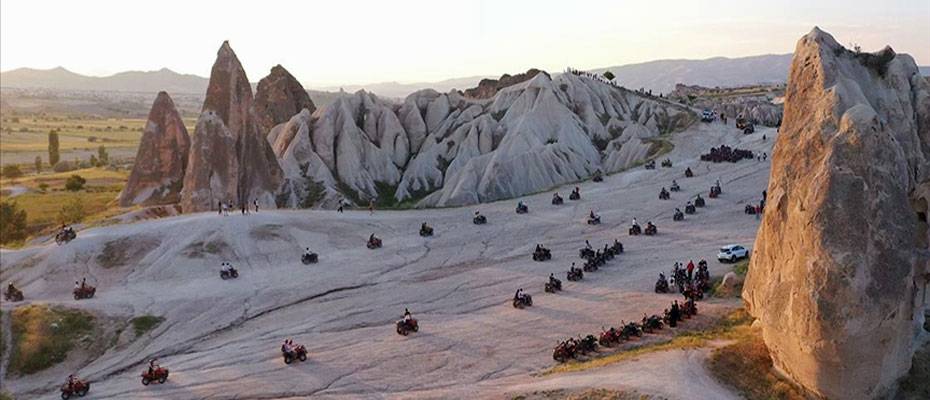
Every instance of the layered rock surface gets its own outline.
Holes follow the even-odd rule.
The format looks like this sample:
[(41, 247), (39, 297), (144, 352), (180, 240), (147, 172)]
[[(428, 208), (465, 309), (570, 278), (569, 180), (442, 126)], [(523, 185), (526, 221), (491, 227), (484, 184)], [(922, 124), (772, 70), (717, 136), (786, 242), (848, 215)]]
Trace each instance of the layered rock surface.
[[(305, 116), (274, 128), (270, 136), (289, 182), (311, 179), (321, 185), (327, 195), (340, 195), (353, 202), (375, 199), (391, 202), (414, 202), (419, 206), (452, 206), (495, 200), (537, 192), (558, 185), (587, 178), (595, 171), (616, 172), (643, 160), (656, 145), (652, 140), (658, 135), (688, 126), (694, 119), (693, 114), (682, 107), (646, 97), (581, 76), (566, 74), (553, 78), (539, 72), (530, 80), (501, 89), (491, 100), (471, 99), (458, 92), (440, 93), (430, 90), (415, 92), (399, 106), (364, 92), (342, 98), (309, 118)], [(288, 207), (307, 203), (300, 198), (301, 188), (285, 188)], [(302, 129), (310, 132), (310, 136), (299, 134)], [(289, 151), (291, 145), (302, 150)]]
[(271, 69), (269, 75), (259, 81), (255, 94), (254, 107), (259, 124), (261, 132), (265, 134), (269, 133), (274, 126), (287, 122), (292, 117), (306, 108), (312, 114), (316, 108), (303, 86), (281, 65), (277, 65)]
[(927, 205), (930, 194), (930, 88), (911, 57), (895, 53), (889, 48), (875, 54), (855, 53), (842, 47), (829, 35), (816, 28), (798, 42), (787, 88), (784, 119), (773, 155), (773, 163), (764, 218), (757, 237), (743, 297), (759, 322), (776, 367), (812, 392), (831, 399), (869, 399), (889, 393), (900, 376), (907, 372), (922, 331), (930, 260), (928, 256)]
[(532, 68), (526, 72), (515, 75), (504, 74), (498, 79), (482, 79), (476, 87), (464, 90), (464, 94), (469, 97), (479, 99), (487, 99), (496, 95), (499, 90), (534, 78), (537, 74), (542, 73), (550, 76), (547, 72)]
[(177, 203), (180, 199), (180, 194), (187, 165), (190, 145), (190, 138), (182, 119), (171, 97), (165, 92), (159, 92), (148, 116), (132, 171), (119, 199), (120, 206), (125, 207), (136, 205), (150, 206)]

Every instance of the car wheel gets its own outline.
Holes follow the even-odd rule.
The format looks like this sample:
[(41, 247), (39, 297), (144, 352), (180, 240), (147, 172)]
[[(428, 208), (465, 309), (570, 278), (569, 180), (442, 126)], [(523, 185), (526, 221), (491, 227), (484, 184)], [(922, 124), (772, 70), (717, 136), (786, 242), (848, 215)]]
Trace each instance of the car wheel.
[(735, 263), (737, 258), (735, 255), (732, 255), (729, 260), (731, 263)]

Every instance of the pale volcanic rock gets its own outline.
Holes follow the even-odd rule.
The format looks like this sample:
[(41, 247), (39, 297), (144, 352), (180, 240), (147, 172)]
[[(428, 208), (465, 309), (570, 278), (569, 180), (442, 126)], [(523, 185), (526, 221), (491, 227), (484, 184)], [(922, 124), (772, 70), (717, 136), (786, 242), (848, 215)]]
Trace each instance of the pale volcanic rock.
[(170, 96), (165, 92), (159, 92), (153, 104), (146, 123), (132, 170), (126, 185), (120, 195), (119, 202), (120, 206), (144, 205), (145, 206), (171, 204), (179, 201), (189, 154), (190, 140), (186, 127)]
[(888, 48), (877, 53), (858, 54), (842, 47), (828, 34), (816, 28), (797, 43), (786, 95), (784, 119), (775, 148), (764, 217), (757, 237), (743, 295), (753, 316), (761, 322), (763, 336), (777, 368), (810, 391), (830, 399), (870, 399), (891, 393), (898, 378), (908, 371), (919, 339), (927, 300), (928, 259), (926, 214), (930, 181), (930, 106), (927, 81), (920, 77), (913, 59)]

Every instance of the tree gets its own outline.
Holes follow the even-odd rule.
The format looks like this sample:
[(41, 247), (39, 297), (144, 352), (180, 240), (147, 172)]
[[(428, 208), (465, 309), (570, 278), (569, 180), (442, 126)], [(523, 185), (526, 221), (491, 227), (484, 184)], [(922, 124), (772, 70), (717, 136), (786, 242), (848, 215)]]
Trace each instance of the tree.
[(104, 145), (100, 145), (98, 149), (98, 155), (99, 165), (97, 166), (104, 166), (109, 164), (109, 160), (108, 153)]
[(75, 197), (63, 206), (60, 210), (58, 216), (58, 222), (62, 224), (67, 224), (78, 223), (82, 221), (86, 215), (83, 205), (79, 197)]
[(24, 175), (17, 165), (9, 164), (2, 167), (2, 175), (7, 178), (14, 180)]
[(77, 191), (82, 190), (86, 182), (84, 178), (79, 175), (73, 175), (67, 179), (65, 185), (65, 189), (71, 191)]
[(42, 160), (40, 156), (36, 156), (34, 161), (35, 165), (36, 175), (40, 174), (42, 169)]
[(27, 216), (25, 211), (20, 209), (15, 202), (3, 201), (0, 205), (0, 244), (4, 244), (17, 241), (24, 240), (26, 237)]
[(55, 132), (50, 132), (48, 136), (48, 141), (49, 163), (51, 167), (58, 163), (60, 159), (59, 146), (59, 135)]
[(615, 77), (615, 76), (610, 70), (606, 71), (602, 74), (604, 78), (605, 78), (609, 81), (612, 81)]

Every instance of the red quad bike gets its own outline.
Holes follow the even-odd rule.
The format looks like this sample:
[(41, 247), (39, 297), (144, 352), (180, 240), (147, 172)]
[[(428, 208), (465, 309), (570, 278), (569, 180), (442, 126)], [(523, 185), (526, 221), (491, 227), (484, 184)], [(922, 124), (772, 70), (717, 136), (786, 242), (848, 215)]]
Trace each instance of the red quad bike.
[(398, 334), (405, 336), (409, 335), (409, 333), (414, 332), (418, 332), (418, 321), (412, 318), (408, 321), (402, 319), (402, 320), (397, 321), (396, 326), (396, 330)]
[(285, 364), (291, 364), (295, 360), (299, 360), (303, 362), (307, 360), (307, 348), (303, 345), (299, 345), (290, 352), (286, 352), (282, 351), (282, 355), (284, 359)]
[(560, 342), (558, 346), (556, 346), (553, 352), (553, 360), (560, 362), (565, 362), (570, 359), (574, 358), (576, 353), (575, 347), (571, 342), (566, 341), (564, 342)]
[(92, 286), (86, 286), (82, 287), (78, 287), (73, 290), (73, 296), (75, 300), (88, 299), (93, 298), (95, 294), (96, 288)]
[(76, 395), (79, 397), (84, 397), (89, 391), (90, 387), (90, 383), (78, 380), (76, 380), (73, 385), (69, 386), (66, 382), (60, 389), (61, 393), (61, 398), (65, 400), (69, 399), (71, 396)]
[(141, 375), (142, 379), (141, 381), (143, 385), (148, 385), (153, 382), (157, 381), (157, 382), (162, 384), (166, 382), (168, 378), (169, 374), (168, 368), (158, 367), (150, 374), (148, 370), (144, 371)]
[(598, 343), (602, 346), (607, 347), (611, 347), (615, 344), (618, 344), (620, 341), (620, 337), (619, 333), (612, 327), (609, 329), (603, 329), (602, 327), (602, 332), (599, 337)]
[(381, 239), (377, 238), (373, 238), (375, 239), (368, 241), (367, 246), (370, 249), (382, 248), (382, 243)]

